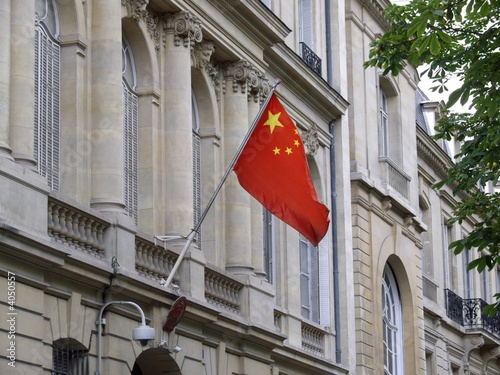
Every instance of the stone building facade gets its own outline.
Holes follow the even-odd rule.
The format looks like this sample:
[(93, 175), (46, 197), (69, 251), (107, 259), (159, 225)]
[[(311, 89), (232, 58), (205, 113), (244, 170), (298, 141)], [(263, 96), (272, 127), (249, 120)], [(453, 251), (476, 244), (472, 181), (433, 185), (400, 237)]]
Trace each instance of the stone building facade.
[[(397, 77), (384, 77), (376, 68), (364, 69), (370, 41), (389, 27), (382, 14), (387, 1), (275, 0), (8, 0), (0, 2), (0, 269), (1, 341), (0, 372), (31, 374), (273, 374), (476, 374), (498, 372), (496, 335), (476, 326), (472, 332), (447, 316), (444, 288), (462, 295), (460, 270), (454, 275), (457, 287), (448, 286), (437, 267), (431, 273), (428, 264), (439, 265), (442, 211), (451, 214), (453, 199), (449, 193), (430, 189), (449, 161), (424, 130), (414, 108), (419, 75), (411, 65)], [(231, 172), (217, 195), (213, 195), (266, 97), (279, 79), (275, 92), (300, 130), (315, 187), (321, 200), (330, 208), (331, 225), (325, 237), (316, 248), (291, 228), (272, 216), (242, 189)], [(162, 330), (175, 302), (186, 301), (186, 310), (172, 332)], [(204, 218), (171, 284), (165, 286), (190, 232)], [(154, 337), (139, 342), (133, 330), (143, 323), (155, 329)], [(438, 106), (427, 105), (425, 115), (431, 118)]]

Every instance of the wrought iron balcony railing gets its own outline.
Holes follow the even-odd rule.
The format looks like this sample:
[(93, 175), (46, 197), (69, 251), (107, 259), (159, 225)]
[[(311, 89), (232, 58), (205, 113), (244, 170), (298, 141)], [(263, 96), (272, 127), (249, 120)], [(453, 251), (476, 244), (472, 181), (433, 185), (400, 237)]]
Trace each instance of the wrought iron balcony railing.
[(487, 303), (483, 300), (479, 298), (469, 299), (464, 299), (448, 289), (445, 289), (447, 317), (466, 328), (481, 328), (500, 337), (500, 313), (492, 317), (482, 312)]
[(319, 75), (321, 75), (321, 60), (313, 51), (309, 46), (303, 42), (300, 42), (300, 51), (302, 60), (306, 63), (309, 68)]

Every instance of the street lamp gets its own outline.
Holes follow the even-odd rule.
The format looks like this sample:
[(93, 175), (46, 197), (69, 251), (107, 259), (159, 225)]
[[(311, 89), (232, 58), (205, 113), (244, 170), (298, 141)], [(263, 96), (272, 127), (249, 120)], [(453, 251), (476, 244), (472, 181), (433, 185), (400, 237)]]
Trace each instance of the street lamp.
[(138, 327), (133, 329), (132, 336), (133, 340), (139, 341), (142, 346), (146, 346), (149, 340), (155, 340), (155, 332), (154, 328), (147, 326), (145, 321), (145, 317), (144, 313), (138, 304), (130, 301), (111, 301), (102, 306), (99, 313), (98, 319), (95, 323), (98, 328), (97, 347), (98, 357), (97, 368), (93, 375), (101, 375), (102, 363), (102, 328), (103, 324), (106, 324), (106, 319), (102, 318), (103, 313), (105, 309), (109, 306), (113, 304), (125, 304), (134, 306), (139, 312), (141, 316), (141, 325)]

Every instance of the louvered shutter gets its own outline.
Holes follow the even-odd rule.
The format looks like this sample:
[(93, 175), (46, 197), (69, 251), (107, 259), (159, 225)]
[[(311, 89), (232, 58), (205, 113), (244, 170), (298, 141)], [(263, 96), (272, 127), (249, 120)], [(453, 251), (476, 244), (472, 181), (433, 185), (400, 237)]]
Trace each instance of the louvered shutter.
[(35, 95), (34, 142), (34, 156), (37, 163), (37, 169), (39, 174), (47, 178), (48, 185), (54, 190), (59, 191), (59, 163), (60, 143), (59, 141), (60, 133), (60, 48), (59, 43), (51, 37), (42, 24), (37, 24), (35, 30), (35, 84), (34, 91)]
[(316, 323), (319, 323), (320, 311), (320, 299), (319, 266), (319, 250), (308, 242), (308, 255), (310, 259), (310, 284), (311, 306), (311, 315), (310, 320)]
[(138, 175), (137, 157), (138, 151), (138, 100), (137, 96), (127, 84), (124, 78), (122, 84), (123, 106), (123, 133), (124, 165), (124, 197), (126, 214), (134, 219), (136, 225), (138, 221), (138, 189), (137, 191)]
[(329, 267), (328, 244), (328, 238), (329, 237), (325, 236), (318, 245), (319, 267), (319, 324), (325, 327), (330, 325), (330, 272)]
[[(192, 108), (192, 137), (193, 159), (193, 209), (194, 227), (198, 224), (201, 218), (202, 210), (202, 198), (201, 194), (202, 190), (201, 181), (201, 138), (199, 134), (200, 127), (198, 107), (194, 92), (192, 92), (191, 100)], [(197, 243), (199, 248), (201, 249), (202, 242), (201, 233), (201, 229), (200, 227), (194, 238)]]
[(299, 249), (300, 253), (300, 288), (301, 310), (301, 315), (307, 319), (311, 319), (311, 297), (310, 290), (311, 282), (309, 249), (308, 242), (301, 235), (300, 237)]
[(267, 280), (270, 284), (275, 285), (275, 281), (276, 277), (275, 274), (276, 270), (275, 257), (275, 216), (269, 211), (263, 207), (263, 229), (264, 261), (264, 271), (266, 272)]
[[(201, 140), (199, 134), (194, 131), (193, 132), (193, 195), (194, 221), (195, 226), (201, 218), (201, 211), (202, 213), (201, 204)], [(199, 247), (201, 248), (201, 227), (196, 234), (195, 239), (197, 242)]]

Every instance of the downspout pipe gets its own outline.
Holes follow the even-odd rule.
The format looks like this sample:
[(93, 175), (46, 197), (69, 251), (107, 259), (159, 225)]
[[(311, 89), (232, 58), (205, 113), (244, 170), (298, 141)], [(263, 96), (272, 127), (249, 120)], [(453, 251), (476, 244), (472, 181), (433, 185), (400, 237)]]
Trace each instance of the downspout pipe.
[(335, 155), (335, 138), (334, 134), (335, 122), (333, 121), (329, 124), (329, 128), (332, 139), (330, 147), (330, 161), (331, 205), (332, 229), (332, 251), (333, 273), (334, 312), (335, 342), (336, 351), (335, 352), (336, 363), (341, 364), (342, 362), (341, 339), (340, 314), (340, 303), (339, 280), (338, 240), (337, 213), (337, 202), (336, 179), (336, 171), (335, 164), (336, 160)]
[(332, 44), (331, 21), (331, 0), (325, 0), (325, 18), (326, 40), (326, 54), (327, 76), (327, 81), (330, 86), (333, 87), (333, 83), (332, 52)]

